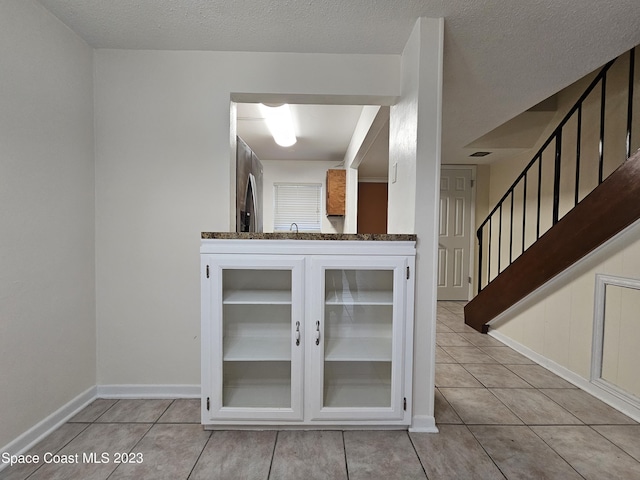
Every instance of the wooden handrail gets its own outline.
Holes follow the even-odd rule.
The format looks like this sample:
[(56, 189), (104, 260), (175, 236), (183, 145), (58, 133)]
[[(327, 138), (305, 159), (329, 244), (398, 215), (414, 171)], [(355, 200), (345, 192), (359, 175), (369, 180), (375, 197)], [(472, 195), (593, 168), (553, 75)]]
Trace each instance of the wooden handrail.
[[(477, 279), (478, 293), (494, 280), (513, 259), (514, 221), (514, 204), (517, 190), (524, 193), (518, 195), (522, 200), (522, 232), (527, 231), (527, 227), (533, 222), (535, 226), (535, 235), (533, 243), (541, 237), (541, 220), (555, 225), (561, 217), (560, 206), (561, 198), (568, 198), (569, 183), (562, 187), (563, 170), (575, 168), (574, 196), (574, 206), (578, 204), (585, 186), (580, 183), (581, 172), (584, 168), (581, 157), (589, 158), (597, 156), (598, 164), (598, 185), (604, 180), (605, 150), (608, 155), (617, 155), (607, 146), (613, 137), (605, 138), (605, 123), (610, 124), (612, 115), (606, 111), (612, 103), (607, 101), (607, 75), (617, 58), (604, 65), (574, 105), (565, 115), (559, 124), (481, 224), (477, 231), (478, 246)], [(594, 142), (588, 142), (591, 148), (590, 152), (582, 152), (582, 123), (583, 106), (593, 94), (597, 94), (592, 99), (600, 105), (599, 138), (596, 151)], [(635, 71), (635, 47), (625, 54), (629, 58), (626, 118), (626, 154), (609, 161), (620, 162), (629, 157), (633, 131), (633, 115)], [(541, 198), (543, 188), (549, 189), (549, 180), (543, 180), (543, 160), (546, 152), (553, 155), (553, 165), (547, 160), (545, 170), (553, 172), (553, 208), (542, 210)], [(527, 188), (532, 186), (535, 191), (537, 179), (537, 196), (533, 195), (531, 199), (527, 196)], [(523, 232), (521, 250), (525, 251), (528, 238)], [(503, 228), (503, 217), (505, 208), (509, 208), (510, 202), (510, 211), (506, 213), (507, 226)], [(527, 211), (535, 211), (535, 218), (527, 217)], [(507, 258), (502, 249), (506, 244), (509, 249)], [(576, 127), (568, 125), (575, 119)], [(497, 263), (497, 272), (491, 271)], [(492, 257), (497, 257), (497, 262), (491, 261)], [(572, 137), (575, 128), (575, 144)], [(624, 132), (620, 129), (620, 141)], [(566, 131), (571, 135), (565, 136)]]
[(516, 259), (474, 298), (464, 309), (465, 323), (485, 334), (488, 330), (487, 323), (605, 242), (640, 218), (640, 150), (623, 164)]

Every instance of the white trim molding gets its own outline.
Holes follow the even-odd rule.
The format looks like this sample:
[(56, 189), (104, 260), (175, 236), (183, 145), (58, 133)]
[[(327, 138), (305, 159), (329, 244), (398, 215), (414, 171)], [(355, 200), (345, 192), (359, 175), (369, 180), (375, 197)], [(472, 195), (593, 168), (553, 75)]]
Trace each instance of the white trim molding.
[[(0, 453), (7, 452), (13, 455), (23, 454), (49, 435), (98, 398), (121, 399), (162, 399), (201, 398), (201, 385), (97, 385), (90, 388), (76, 397), (53, 413), (45, 418), (15, 439), (0, 449)], [(9, 465), (0, 462), (0, 472)]]
[(408, 430), (409, 432), (414, 433), (438, 433), (439, 431), (436, 425), (434, 416), (417, 415), (412, 417), (412, 422)]
[(592, 342), (590, 382), (593, 384), (637, 409), (640, 410), (640, 399), (634, 395), (618, 386), (606, 380), (602, 376), (602, 370), (604, 358), (604, 339), (605, 335), (606, 291), (607, 285), (615, 286), (637, 290), (640, 290), (640, 279), (628, 278), (602, 274), (596, 274), (595, 284), (594, 305), (593, 338)]
[(613, 395), (608, 391), (584, 378), (561, 365), (543, 356), (514, 340), (499, 332), (491, 329), (488, 334), (535, 362), (561, 377), (565, 380), (588, 393), (636, 421), (640, 422), (640, 408), (637, 408), (625, 401), (623, 401), (617, 396)]
[[(82, 393), (39, 422), (31, 428), (0, 449), (0, 452), (6, 452), (15, 455), (22, 454), (30, 449), (46, 437), (95, 400), (97, 388), (94, 385)], [(0, 471), (9, 465), (0, 462)]]
[(200, 385), (99, 385), (97, 388), (97, 398), (118, 399), (167, 399), (190, 398), (201, 398), (201, 389)]

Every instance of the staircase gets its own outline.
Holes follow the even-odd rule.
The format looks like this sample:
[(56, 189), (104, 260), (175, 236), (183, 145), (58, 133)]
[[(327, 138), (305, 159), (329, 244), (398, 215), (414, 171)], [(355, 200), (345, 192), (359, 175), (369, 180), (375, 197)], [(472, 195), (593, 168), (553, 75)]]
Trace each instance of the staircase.
[(465, 306), (465, 323), (486, 334), (489, 322), (631, 224), (640, 217), (640, 152), (631, 156), (633, 142), (637, 142), (637, 129), (633, 122), (633, 106), (640, 101), (633, 93), (636, 80), (635, 49), (605, 65), (480, 226), (478, 230), (478, 295)]

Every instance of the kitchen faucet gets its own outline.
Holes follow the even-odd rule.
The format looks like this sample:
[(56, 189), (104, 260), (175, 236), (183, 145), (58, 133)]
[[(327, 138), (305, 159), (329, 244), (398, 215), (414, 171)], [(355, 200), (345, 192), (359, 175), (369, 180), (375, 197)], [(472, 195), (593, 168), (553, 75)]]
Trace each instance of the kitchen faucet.
[(290, 227), (290, 231), (293, 231), (293, 227), (295, 226), (295, 233), (298, 233), (298, 226), (295, 222), (293, 223), (292, 223)]

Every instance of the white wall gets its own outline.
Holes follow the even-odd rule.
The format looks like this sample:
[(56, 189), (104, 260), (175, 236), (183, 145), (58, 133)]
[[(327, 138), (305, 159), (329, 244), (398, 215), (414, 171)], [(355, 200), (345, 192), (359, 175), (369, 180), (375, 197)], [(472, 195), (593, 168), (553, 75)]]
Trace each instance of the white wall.
[(623, 235), (580, 264), (574, 271), (556, 280), (539, 294), (535, 293), (495, 323), (490, 326), (500, 333), (565, 368), (586, 380), (590, 378), (592, 337), (593, 331), (595, 278), (596, 274), (605, 274), (629, 278), (640, 279), (640, 224), (636, 224)]
[[(413, 400), (414, 418), (412, 428), (416, 430), (429, 430), (435, 428), (433, 404), (434, 394), (435, 337), (437, 224), (438, 216), (441, 139), (441, 99), (442, 89), (443, 19), (418, 19), (402, 55), (402, 98), (390, 111), (390, 157), (388, 233), (416, 233), (418, 237), (416, 265), (416, 300), (415, 307)], [(392, 183), (393, 163), (397, 163), (397, 181)]]
[(388, 217), (387, 229), (388, 233), (403, 233), (414, 232), (415, 224), (416, 160), (417, 156), (419, 73), (420, 49), (420, 29), (417, 23), (405, 47), (402, 57), (402, 98), (390, 108), (389, 133)]
[(307, 95), (318, 95), (331, 103), (360, 104), (384, 103), (400, 94), (400, 58), (396, 55), (348, 55), (161, 51), (97, 50), (95, 54), (96, 192), (96, 269), (98, 349), (98, 384), (159, 384), (200, 385), (200, 298), (199, 255), (200, 231), (232, 231), (234, 160), (230, 147), (230, 99), (247, 100), (251, 95), (268, 93), (299, 101)]
[(5, 445), (96, 383), (95, 291), (94, 278), (94, 196), (92, 50), (37, 2), (29, 0), (5, 0), (0, 3), (0, 221), (2, 232), (0, 240), (0, 447)]
[(274, 232), (274, 183), (309, 183), (322, 184), (321, 210), (322, 233), (343, 233), (344, 217), (326, 217), (326, 178), (327, 170), (336, 167), (336, 161), (302, 161), (280, 160), (265, 160), (261, 162), (264, 168), (263, 175), (263, 228), (265, 232)]

